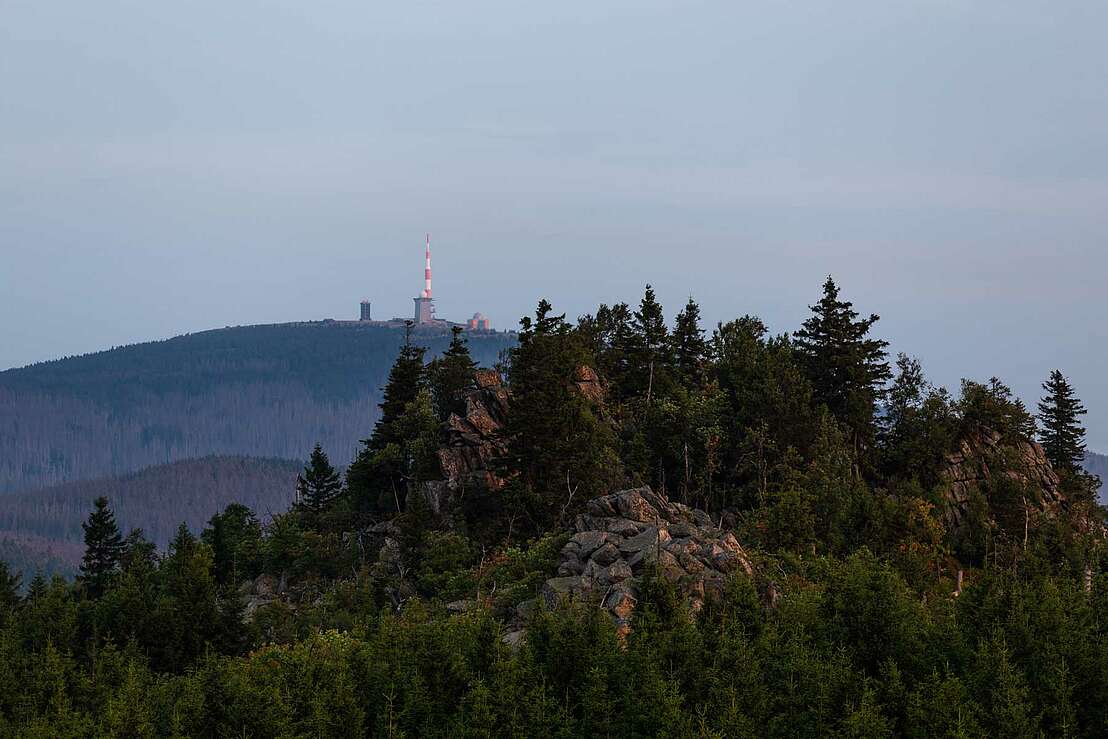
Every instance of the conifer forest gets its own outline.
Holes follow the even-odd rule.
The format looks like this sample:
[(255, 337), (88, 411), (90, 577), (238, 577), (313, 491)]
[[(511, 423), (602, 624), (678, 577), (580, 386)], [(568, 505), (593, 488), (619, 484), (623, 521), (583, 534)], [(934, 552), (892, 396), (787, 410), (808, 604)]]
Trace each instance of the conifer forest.
[[(696, 302), (663, 308), (653, 291), (570, 318), (544, 298), (504, 346), (477, 351), (460, 327), (432, 349), (398, 335), (388, 349), (391, 369), (357, 387), (311, 360), (312, 332), (294, 352), (304, 409), (281, 422), (301, 421), (297, 469), (277, 467), (265, 480), (273, 495), (226, 504), (203, 521), (161, 522), (154, 532), (130, 526), (129, 502), (95, 491), (64, 509), (80, 563), (67, 579), (8, 560), (0, 570), (0, 737), (1101, 737), (1108, 734), (1108, 524), (1097, 497), (1101, 480), (1085, 470), (1085, 406), (1062, 367), (1043, 378), (1039, 402), (1023, 404), (998, 375), (941, 388), (928, 381), (926, 357), (891, 356), (878, 317), (830, 278), (813, 288), (807, 319), (783, 332), (748, 314), (708, 327)], [(359, 441), (352, 451), (328, 430), (327, 396), (340, 392), (374, 399), (376, 408), (340, 420)], [(270, 364), (238, 361), (233, 344), (256, 334), (205, 338), (225, 342), (221, 360), (261, 388)], [(118, 385), (138, 405), (158, 404), (155, 379)], [(0, 467), (8, 482), (56, 481), (47, 460), (38, 472)], [(22, 375), (7, 375), (0, 393), (39, 398)], [(177, 499), (190, 484), (184, 465), (163, 494)], [(187, 343), (160, 346), (167, 373)], [(107, 386), (91, 381), (78, 389), (89, 404)], [(218, 416), (219, 401), (210, 395), (202, 417)], [(262, 500), (288, 502), (276, 510), (255, 510)], [(108, 457), (88, 463), (110, 473)]]

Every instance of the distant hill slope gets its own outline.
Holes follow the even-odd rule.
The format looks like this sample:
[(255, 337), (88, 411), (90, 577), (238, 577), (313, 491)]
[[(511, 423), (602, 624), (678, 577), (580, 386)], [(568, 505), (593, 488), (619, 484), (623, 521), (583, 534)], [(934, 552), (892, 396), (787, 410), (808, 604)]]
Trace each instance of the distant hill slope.
[(24, 573), (43, 572), (72, 575), (84, 550), (81, 523), (86, 519), (95, 498), (102, 495), (109, 498), (123, 534), (135, 527), (143, 528), (148, 538), (164, 549), (182, 521), (198, 533), (213, 514), (232, 502), (241, 502), (256, 511), (260, 517), (287, 510), (291, 503), (296, 477), (302, 463), (286, 460), (243, 457), (208, 457), (152, 467), (129, 475), (66, 484), (4, 497), (0, 512), (0, 558)]
[[(71, 481), (127, 472), (158, 464), (217, 453), (299, 459), (305, 457), (314, 443), (321, 442), (338, 465), (347, 463), (359, 440), (369, 435), (376, 417), (379, 392), (404, 336), (402, 328), (327, 321), (323, 322), (226, 328), (0, 372), (0, 495)], [(489, 366), (515, 339), (511, 333), (471, 334), (470, 347), (476, 361)], [(447, 347), (449, 336), (420, 336), (414, 339), (435, 354)]]
[(1102, 486), (1099, 493), (1099, 498), (1102, 505), (1108, 505), (1108, 455), (1099, 454), (1091, 452), (1088, 452), (1084, 461), (1084, 467), (1089, 473), (1100, 476), (1102, 482)]

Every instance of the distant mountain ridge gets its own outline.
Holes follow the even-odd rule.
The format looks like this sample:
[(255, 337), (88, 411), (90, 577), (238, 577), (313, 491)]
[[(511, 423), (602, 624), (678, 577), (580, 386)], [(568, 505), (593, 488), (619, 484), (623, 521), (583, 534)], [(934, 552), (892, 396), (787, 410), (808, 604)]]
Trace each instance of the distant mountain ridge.
[(277, 459), (213, 456), (153, 467), (122, 476), (69, 483), (5, 497), (0, 508), (0, 557), (14, 568), (28, 574), (41, 570), (50, 574), (72, 575), (84, 551), (81, 523), (86, 519), (96, 496), (107, 496), (124, 535), (132, 528), (142, 528), (148, 538), (164, 549), (182, 521), (198, 534), (210, 517), (232, 502), (243, 503), (263, 517), (287, 510), (292, 502), (296, 476), (302, 466), (300, 462)]
[[(379, 393), (405, 334), (402, 328), (353, 322), (323, 322), (238, 327), (208, 331), (0, 372), (0, 496), (70, 481), (123, 473), (173, 461), (212, 455), (242, 455), (302, 459), (318, 440), (340, 465), (348, 462), (359, 440), (369, 435), (376, 418)], [(473, 358), (489, 366), (515, 341), (514, 333), (468, 333)], [(428, 348), (428, 358), (446, 349), (449, 335), (417, 333), (412, 340)]]

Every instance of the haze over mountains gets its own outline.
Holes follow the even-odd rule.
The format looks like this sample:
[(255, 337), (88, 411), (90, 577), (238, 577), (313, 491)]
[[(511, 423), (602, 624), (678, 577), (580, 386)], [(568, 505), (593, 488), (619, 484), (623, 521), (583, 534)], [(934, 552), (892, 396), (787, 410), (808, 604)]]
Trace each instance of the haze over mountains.
[[(72, 481), (125, 473), (156, 465), (214, 454), (303, 459), (317, 441), (340, 463), (348, 462), (359, 440), (369, 435), (376, 419), (379, 392), (404, 337), (403, 329), (355, 323), (319, 322), (226, 328), (34, 365), (0, 373), (0, 495)], [(470, 334), (470, 352), (478, 362), (490, 366), (515, 339), (508, 333)], [(447, 345), (449, 336), (421, 334), (412, 339), (428, 348), (428, 359)]]
[(87, 518), (93, 500), (102, 495), (109, 499), (123, 532), (140, 527), (148, 539), (164, 549), (182, 522), (194, 532), (200, 531), (209, 518), (232, 501), (247, 505), (265, 520), (272, 513), (284, 511), (291, 505), (296, 476), (302, 466), (296, 461), (265, 458), (220, 456), (180, 461), (121, 476), (74, 482), (7, 496), (0, 507), (0, 558), (20, 572), (73, 575), (84, 551), (82, 524)]

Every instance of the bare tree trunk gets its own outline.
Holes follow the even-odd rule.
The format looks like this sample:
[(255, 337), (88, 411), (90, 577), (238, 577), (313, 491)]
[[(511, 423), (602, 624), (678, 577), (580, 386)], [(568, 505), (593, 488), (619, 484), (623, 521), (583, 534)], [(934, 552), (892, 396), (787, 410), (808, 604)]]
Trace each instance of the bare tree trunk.
[(566, 502), (563, 505), (559, 514), (559, 524), (563, 523), (565, 518), (566, 513), (579, 486), (573, 486), (571, 489), (571, 484), (569, 472), (567, 470), (566, 475), (566, 484), (568, 495)]
[(1023, 504), (1025, 517), (1023, 543), (1023, 548), (1026, 554), (1028, 542), (1029, 518), (1029, 513), (1027, 500), (1025, 496), (1023, 499)]
[(688, 448), (687, 441), (684, 445), (684, 455), (685, 477), (685, 489), (683, 498), (685, 503), (688, 504), (689, 500), (689, 490), (691, 489), (690, 470)]

